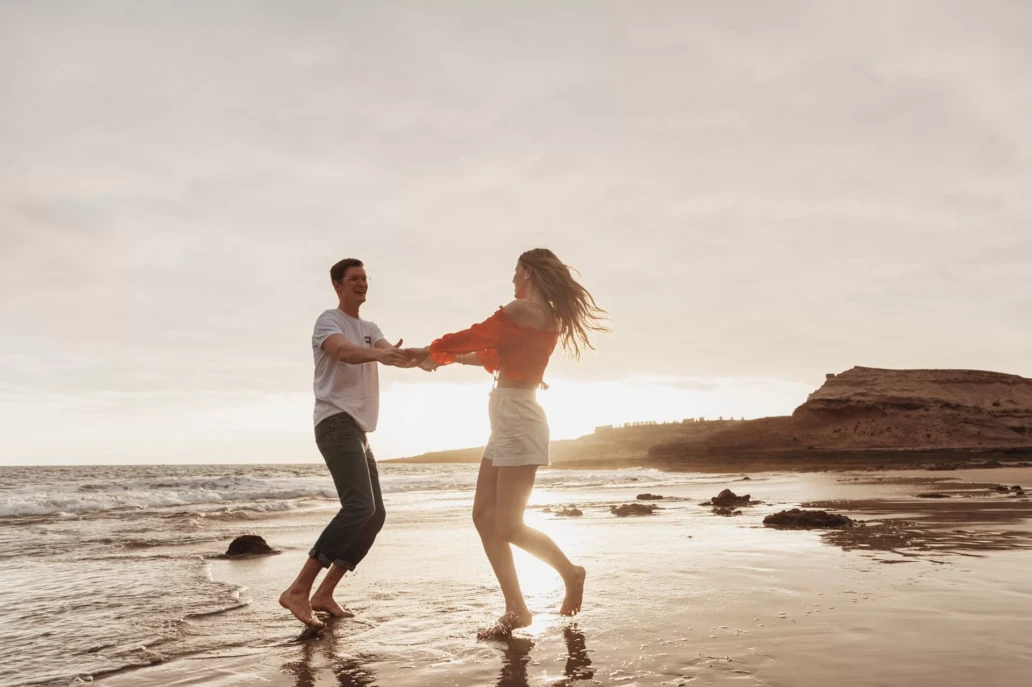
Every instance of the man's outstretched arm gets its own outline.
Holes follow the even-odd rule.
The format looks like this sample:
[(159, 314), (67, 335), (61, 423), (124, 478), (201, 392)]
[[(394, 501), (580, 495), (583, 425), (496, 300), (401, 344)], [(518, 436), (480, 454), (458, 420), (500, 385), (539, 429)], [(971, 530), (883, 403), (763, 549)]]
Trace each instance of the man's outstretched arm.
[(352, 343), (342, 334), (333, 334), (326, 339), (321, 346), (323, 350), (340, 361), (349, 364), (362, 364), (372, 362), (376, 362), (386, 365), (403, 366), (410, 360), (410, 356), (406, 354), (385, 340), (377, 341), (373, 348), (357, 346)]

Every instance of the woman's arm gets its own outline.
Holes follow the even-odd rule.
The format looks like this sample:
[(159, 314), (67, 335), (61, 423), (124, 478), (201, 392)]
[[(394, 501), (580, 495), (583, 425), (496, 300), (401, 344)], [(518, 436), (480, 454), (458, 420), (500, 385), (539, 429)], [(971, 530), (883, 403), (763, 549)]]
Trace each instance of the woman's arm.
[[(449, 364), (455, 363), (458, 364), (483, 367), (484, 363), (475, 351), (470, 353), (458, 354), (454, 355), (454, 360), (450, 363), (444, 363)], [(414, 355), (422, 362), (429, 360), (429, 347), (425, 347), (421, 349), (411, 349)], [(438, 364), (434, 363), (435, 367)]]
[(466, 364), (480, 365), (490, 372), (498, 371), (498, 355), (496, 349), (509, 317), (500, 310), (486, 320), (460, 332), (445, 335), (432, 343), (429, 352), (431, 358), (438, 364), (449, 364), (457, 361), (458, 356), (462, 356)]

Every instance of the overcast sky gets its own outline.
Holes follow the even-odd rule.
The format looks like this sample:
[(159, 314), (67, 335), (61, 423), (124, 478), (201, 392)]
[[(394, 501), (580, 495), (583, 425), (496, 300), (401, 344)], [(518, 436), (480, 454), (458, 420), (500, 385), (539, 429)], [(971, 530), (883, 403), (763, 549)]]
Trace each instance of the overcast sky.
[[(652, 416), (789, 413), (829, 373), (855, 366), (988, 368), (1032, 377), (1032, 2), (591, 2), (0, 2), (0, 463), (320, 460), (311, 438), (311, 328), (318, 313), (336, 304), (326, 270), (343, 256), (365, 259), (373, 283), (362, 315), (414, 346), (482, 318), (511, 297), (511, 271), (521, 250), (546, 245), (579, 269), (615, 327), (581, 363), (555, 359), (548, 410), (578, 414), (560, 432)], [(385, 408), (375, 444), (382, 458), (477, 442), (490, 378), (474, 370), (388, 371), (383, 376)]]

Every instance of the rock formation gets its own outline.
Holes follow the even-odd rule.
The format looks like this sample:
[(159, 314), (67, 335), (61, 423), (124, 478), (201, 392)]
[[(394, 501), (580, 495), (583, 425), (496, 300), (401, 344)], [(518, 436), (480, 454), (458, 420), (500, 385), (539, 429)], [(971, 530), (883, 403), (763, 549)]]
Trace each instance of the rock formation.
[[(763, 453), (767, 455), (794, 453), (805, 458), (807, 452), (841, 453), (852, 451), (876, 452), (923, 451), (992, 451), (1032, 453), (1032, 380), (1015, 375), (967, 370), (891, 370), (857, 367), (831, 377), (789, 416), (767, 418), (732, 424), (722, 431), (679, 442), (655, 445), (648, 454), (653, 458), (696, 458)], [(944, 464), (943, 469), (953, 468), (953, 464)]]
[(765, 526), (783, 529), (840, 529), (854, 526), (854, 521), (846, 516), (819, 511), (801, 510), (797, 508), (766, 516), (762, 522)]
[(230, 544), (225, 555), (229, 557), (252, 556), (273, 554), (278, 552), (270, 547), (262, 537), (257, 535), (243, 535), (234, 539)]
[(611, 506), (610, 510), (612, 514), (621, 517), (643, 515), (650, 515), (660, 508), (653, 504), (645, 504), (631, 503), (618, 506)]

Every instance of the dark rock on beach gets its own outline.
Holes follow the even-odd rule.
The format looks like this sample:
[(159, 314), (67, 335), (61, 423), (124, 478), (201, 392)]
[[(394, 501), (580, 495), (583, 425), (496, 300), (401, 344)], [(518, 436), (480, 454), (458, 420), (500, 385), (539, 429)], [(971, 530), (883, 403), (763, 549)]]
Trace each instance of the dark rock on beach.
[(665, 496), (655, 494), (647, 493), (639, 494), (636, 497), (637, 500), (662, 500)]
[(234, 539), (230, 544), (225, 555), (231, 557), (265, 555), (279, 553), (274, 549), (272, 549), (262, 537), (257, 535), (243, 535)]
[(766, 516), (762, 522), (765, 526), (783, 529), (838, 529), (852, 527), (855, 522), (846, 516), (819, 511), (803, 510), (795, 508), (790, 510)]
[(731, 507), (725, 507), (715, 506), (712, 511), (715, 515), (727, 517), (733, 516), (737, 516), (742, 515), (742, 511), (739, 509), (735, 509)]
[(714, 497), (708, 502), (701, 505), (710, 505), (716, 507), (728, 507), (753, 505), (758, 502), (752, 502), (750, 495), (738, 496), (729, 489), (724, 489), (718, 495)]
[(919, 498), (936, 499), (947, 498), (951, 497), (947, 494), (939, 493), (935, 492), (930, 492), (926, 493), (921, 493), (916, 496)]
[(653, 504), (645, 504), (631, 503), (618, 506), (611, 506), (610, 510), (612, 514), (621, 517), (643, 515), (651, 515), (654, 511), (660, 508)]
[(583, 512), (579, 509), (575, 507), (568, 508), (562, 508), (554, 512), (557, 517), (572, 517), (583, 516)]

